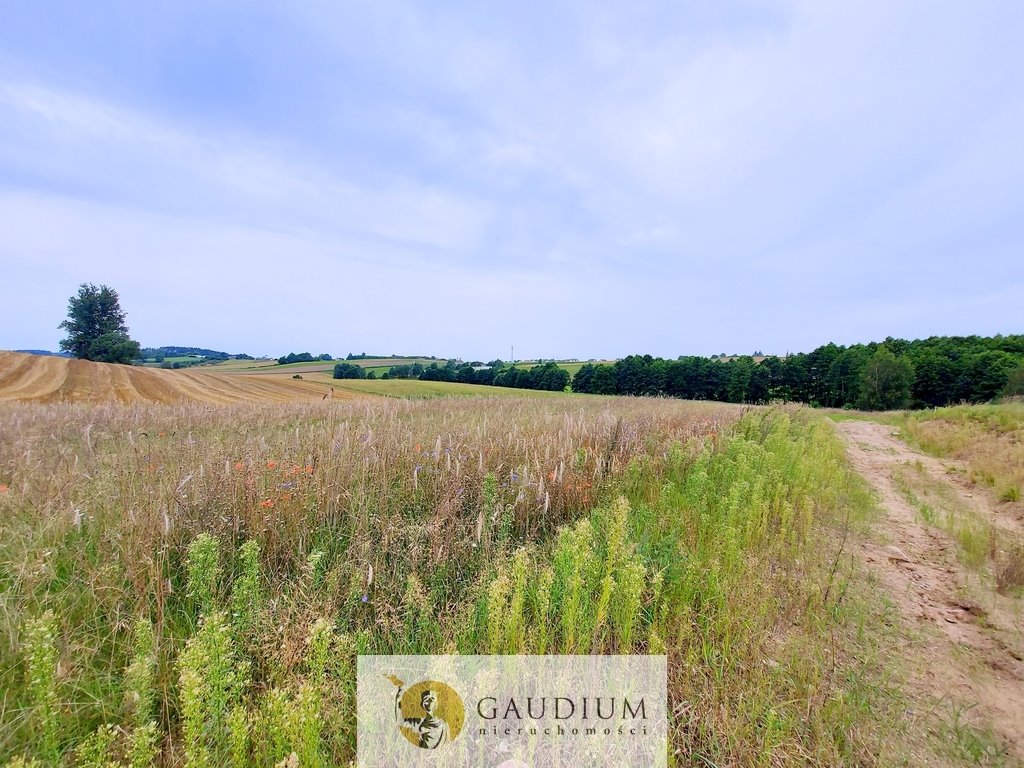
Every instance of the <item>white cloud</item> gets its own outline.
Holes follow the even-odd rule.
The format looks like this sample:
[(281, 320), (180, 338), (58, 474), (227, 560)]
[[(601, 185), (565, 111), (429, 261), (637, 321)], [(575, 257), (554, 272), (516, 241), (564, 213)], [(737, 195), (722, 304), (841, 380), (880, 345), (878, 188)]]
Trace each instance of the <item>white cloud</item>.
[(487, 206), (446, 189), (430, 186), (391, 171), (374, 180), (349, 180), (325, 168), (316, 167), (293, 148), (275, 146), (250, 137), (217, 134), (167, 124), (149, 116), (91, 98), (33, 86), (0, 84), (0, 115), (6, 124), (6, 149), (0, 149), (4, 163), (41, 177), (44, 183), (75, 189), (85, 187), (98, 196), (144, 210), (185, 212), (241, 223), (260, 223), (282, 228), (338, 231), (354, 236), (407, 243), (428, 249), (463, 251), (477, 247), (489, 216)]

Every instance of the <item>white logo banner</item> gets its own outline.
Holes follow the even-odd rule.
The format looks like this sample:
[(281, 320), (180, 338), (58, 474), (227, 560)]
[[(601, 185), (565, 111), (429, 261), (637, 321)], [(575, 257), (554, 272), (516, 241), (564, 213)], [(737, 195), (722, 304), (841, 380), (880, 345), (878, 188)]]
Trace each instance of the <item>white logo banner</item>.
[(667, 697), (665, 656), (359, 656), (357, 667), (357, 757), (359, 768), (445, 768), (463, 766), (478, 768), (566, 768), (577, 766), (592, 768), (665, 768), (667, 760)]

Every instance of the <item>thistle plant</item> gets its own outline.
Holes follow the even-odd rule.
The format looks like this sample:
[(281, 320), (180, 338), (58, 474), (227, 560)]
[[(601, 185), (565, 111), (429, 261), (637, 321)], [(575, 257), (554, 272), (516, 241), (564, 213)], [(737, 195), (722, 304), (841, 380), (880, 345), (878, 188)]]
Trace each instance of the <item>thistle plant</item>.
[(106, 724), (101, 726), (84, 740), (78, 747), (75, 753), (75, 762), (76, 768), (121, 768), (114, 756), (114, 745), (117, 738), (117, 733), (113, 725)]
[(306, 682), (300, 688), (289, 707), (289, 729), (293, 753), (297, 756), (299, 765), (311, 768), (318, 768), (323, 765), (321, 750), (321, 731), (322, 719), (321, 696), (316, 686)]
[(145, 727), (153, 719), (155, 698), (154, 681), (157, 664), (153, 627), (149, 620), (141, 617), (135, 621), (132, 634), (132, 659), (125, 673), (125, 706), (131, 722), (138, 728)]
[(236, 660), (231, 629), (223, 612), (216, 612), (204, 617), (195, 635), (189, 639), (179, 661), (179, 681), (181, 704), (182, 730), (186, 768), (213, 768), (229, 761), (228, 714), (239, 701), (247, 678), (247, 667)]
[(239, 574), (235, 577), (232, 587), (230, 600), (232, 615), (232, 622), (237, 633), (243, 637), (251, 631), (262, 602), (262, 592), (260, 580), (260, 548), (256, 540), (249, 540), (240, 547), (238, 555), (239, 563)]
[(553, 571), (549, 566), (540, 571), (534, 596), (533, 620), (531, 624), (532, 640), (531, 645), (535, 654), (544, 655), (547, 651), (550, 640), (549, 621), (549, 616), (551, 601), (551, 592), (554, 575)]
[(44, 768), (44, 764), (35, 758), (28, 758), (21, 756), (17, 756), (5, 764), (5, 768)]
[(306, 660), (310, 682), (317, 687), (321, 686), (326, 682), (327, 672), (331, 659), (331, 649), (334, 638), (333, 627), (326, 619), (321, 618), (314, 623), (310, 631)]
[(290, 703), (286, 692), (280, 688), (275, 687), (266, 692), (256, 718), (256, 727), (252, 730), (254, 755), (257, 763), (263, 765), (274, 764), (291, 753), (291, 740), (289, 732), (289, 711)]
[(507, 606), (509, 594), (509, 577), (506, 568), (500, 568), (498, 573), (488, 587), (486, 598), (486, 645), (488, 653), (499, 653), (504, 643), (505, 631), (505, 624), (507, 620), (508, 610)]
[(307, 683), (302, 685), (293, 697), (280, 688), (271, 689), (266, 696), (258, 720), (258, 729), (253, 731), (255, 752), (258, 764), (273, 764), (292, 755), (296, 756), (298, 765), (316, 768), (325, 764), (321, 748), (321, 698), (314, 686)]
[(60, 721), (57, 692), (57, 674), (58, 656), (55, 619), (52, 611), (47, 611), (43, 616), (26, 622), (24, 640), (27, 665), (27, 686), (34, 713), (35, 731), (37, 735), (35, 746), (37, 754), (42, 761), (54, 766), (60, 759), (59, 733)]
[(560, 650), (565, 653), (572, 653), (576, 651), (579, 638), (589, 636), (593, 618), (586, 616), (587, 607), (591, 602), (589, 598), (589, 587), (598, 577), (600, 563), (594, 551), (593, 530), (589, 520), (582, 520), (574, 526), (562, 530), (557, 537), (553, 559), (554, 579), (553, 600), (560, 624), (562, 644)]
[(232, 768), (248, 768), (251, 764), (250, 746), (251, 732), (251, 719), (249, 713), (243, 705), (235, 705), (229, 711), (227, 717), (227, 734), (229, 758), (228, 765)]
[(327, 562), (326, 553), (320, 549), (316, 549), (310, 553), (307, 559), (307, 570), (309, 574), (311, 585), (315, 588), (320, 587), (323, 583), (325, 575)]
[(489, 533), (498, 516), (498, 482), (494, 473), (487, 473), (483, 480), (481, 506), (481, 517), (480, 521), (482, 530), (478, 533), (478, 538), (483, 537), (490, 541)]
[(525, 649), (525, 619), (524, 610), (526, 601), (527, 583), (527, 573), (529, 566), (529, 554), (525, 548), (520, 548), (516, 553), (513, 559), (511, 574), (511, 591), (508, 604), (507, 621), (505, 629), (505, 646), (503, 652), (510, 654), (522, 653)]
[(156, 763), (159, 752), (159, 732), (156, 722), (150, 722), (144, 725), (136, 727), (131, 733), (128, 753), (129, 768), (150, 768)]
[(200, 615), (207, 615), (214, 609), (217, 586), (221, 573), (219, 561), (219, 542), (217, 538), (206, 533), (200, 533), (190, 544), (186, 563), (187, 581), (187, 594), (197, 607)]
[(632, 648), (633, 635), (637, 620), (641, 615), (641, 608), (647, 569), (638, 559), (630, 559), (623, 563), (618, 572), (610, 607), (610, 619), (617, 638), (617, 649), (619, 653), (630, 653)]

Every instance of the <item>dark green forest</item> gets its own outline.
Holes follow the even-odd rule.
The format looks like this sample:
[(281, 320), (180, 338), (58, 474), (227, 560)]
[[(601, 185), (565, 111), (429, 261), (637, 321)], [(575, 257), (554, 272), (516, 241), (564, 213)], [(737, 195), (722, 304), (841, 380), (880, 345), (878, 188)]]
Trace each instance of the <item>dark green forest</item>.
[(911, 341), (889, 338), (880, 343), (859, 344), (846, 347), (829, 343), (810, 352), (784, 357), (767, 357), (758, 363), (749, 355), (728, 360), (685, 356), (674, 360), (635, 355), (619, 360), (613, 365), (584, 365), (572, 380), (573, 391), (582, 393), (661, 396), (742, 403), (801, 402), (818, 406), (875, 410), (940, 406), (961, 402), (980, 403), (1000, 396), (1024, 394), (1024, 335), (986, 337), (936, 337)]
[[(394, 366), (381, 377), (387, 379), (413, 378), (428, 381), (439, 381), (552, 391), (563, 391), (570, 382), (569, 372), (552, 362), (522, 370), (500, 360), (495, 360), (485, 365), (480, 362), (465, 363), (449, 359), (444, 365), (433, 363), (426, 367), (417, 362), (409, 365)], [(334, 378), (342, 378), (336, 371)]]

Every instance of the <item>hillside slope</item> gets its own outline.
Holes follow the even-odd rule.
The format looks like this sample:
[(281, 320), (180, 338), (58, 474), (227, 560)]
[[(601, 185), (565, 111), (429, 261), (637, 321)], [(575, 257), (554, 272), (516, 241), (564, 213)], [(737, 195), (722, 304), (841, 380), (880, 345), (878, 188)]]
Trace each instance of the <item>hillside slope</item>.
[[(46, 403), (61, 402), (82, 403), (135, 402), (178, 403), (186, 401), (225, 404), (248, 401), (281, 402), (300, 400), (319, 400), (332, 391), (326, 384), (285, 378), (254, 375), (241, 376), (186, 369), (176, 371), (99, 363), (80, 360), (0, 351), (0, 401), (11, 400)], [(354, 393), (333, 391), (333, 398), (356, 398)]]

